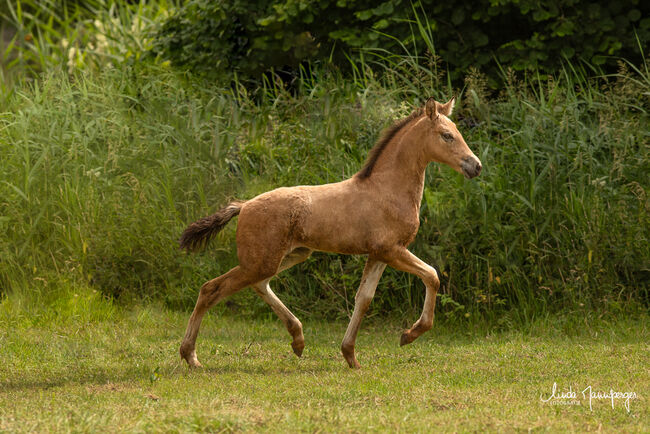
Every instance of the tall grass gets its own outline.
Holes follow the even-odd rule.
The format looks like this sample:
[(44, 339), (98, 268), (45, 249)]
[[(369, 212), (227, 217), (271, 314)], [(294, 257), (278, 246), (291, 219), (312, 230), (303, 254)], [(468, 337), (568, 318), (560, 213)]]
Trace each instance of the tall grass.
[(0, 0), (0, 30), (1, 34), (9, 39), (0, 38), (0, 76), (6, 89), (7, 84), (37, 77), (40, 73), (53, 69), (63, 69), (69, 72), (99, 70), (119, 64), (133, 64), (146, 55), (151, 46), (154, 31), (159, 21), (165, 19), (173, 7), (177, 6), (179, 2), (172, 0), (126, 2), (118, 0), (85, 0), (77, 2), (62, 2), (54, 0)]
[[(92, 287), (110, 297), (156, 299), (175, 307), (191, 307), (201, 283), (235, 266), (234, 224), (229, 225), (206, 252), (191, 257), (177, 250), (176, 240), (187, 223), (209, 213), (232, 197), (246, 199), (278, 186), (335, 182), (356, 173), (381, 130), (432, 94), (442, 99), (459, 94), (455, 118), (462, 133), (485, 167), (481, 176), (471, 182), (440, 164), (429, 167), (423, 201), (420, 232), (411, 250), (441, 269), (444, 277), (438, 310), (451, 321), (491, 317), (505, 326), (560, 311), (586, 309), (614, 313), (649, 306), (650, 254), (648, 247), (649, 79), (646, 66), (622, 65), (618, 76), (592, 78), (585, 68), (569, 64), (557, 77), (522, 77), (504, 70), (505, 87), (499, 95), (490, 95), (484, 79), (476, 71), (469, 74), (464, 89), (453, 89), (435, 56), (429, 69), (414, 57), (380, 52), (381, 74), (364, 62), (354, 63), (355, 75), (349, 79), (325, 67), (303, 68), (291, 93), (275, 76), (268, 76), (256, 91), (236, 83), (229, 89), (174, 71), (164, 64), (105, 57), (102, 63), (86, 61), (72, 65), (56, 59), (30, 60), (34, 70), (49, 70), (34, 81), (14, 77), (3, 95), (0, 117), (0, 264), (0, 290), (40, 293), (71, 285)], [(364, 258), (316, 254), (308, 262), (280, 275), (273, 284), (284, 301), (298, 312), (324, 316), (344, 315), (351, 309)], [(387, 270), (371, 313), (406, 312), (416, 316), (423, 300), (423, 285), (411, 276)], [(224, 306), (265, 314), (269, 309), (251, 293), (242, 293)], [(104, 17), (119, 28), (114, 35), (130, 33), (108, 8)], [(154, 23), (156, 12), (140, 4), (141, 21)], [(129, 59), (143, 59), (142, 48), (135, 47)], [(129, 38), (116, 36), (112, 47), (123, 46)], [(78, 48), (86, 53), (96, 34)], [(124, 23), (134, 22), (133, 15), (125, 14)]]

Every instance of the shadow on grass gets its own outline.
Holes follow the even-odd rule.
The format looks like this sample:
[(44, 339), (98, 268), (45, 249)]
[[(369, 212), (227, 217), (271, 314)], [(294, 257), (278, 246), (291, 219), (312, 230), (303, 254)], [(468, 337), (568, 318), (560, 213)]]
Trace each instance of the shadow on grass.
[(47, 381), (49, 380), (20, 380), (16, 381), (0, 382), (0, 390), (7, 392), (12, 391), (35, 390), (47, 390), (53, 388), (66, 386), (70, 384), (70, 382), (59, 380)]
[[(319, 364), (312, 363), (306, 364), (296, 360), (294, 365), (287, 365), (285, 360), (270, 361), (263, 366), (253, 365), (249, 362), (237, 363), (230, 362), (221, 364), (216, 360), (212, 363), (208, 362), (203, 368), (191, 369), (182, 362), (170, 362), (156, 370), (156, 376), (164, 379), (201, 377), (207, 375), (213, 375), (216, 380), (219, 376), (248, 375), (256, 376), (271, 375), (287, 375), (294, 376), (299, 375), (330, 374), (338, 371), (347, 372), (348, 368), (343, 366), (343, 359), (340, 364), (327, 360), (318, 361)], [(74, 386), (92, 386), (121, 385), (128, 384), (134, 387), (144, 386), (149, 383), (154, 370), (149, 367), (140, 367), (110, 374), (106, 373), (106, 368), (101, 368), (95, 371), (76, 376), (72, 375), (68, 372), (61, 372), (53, 374), (51, 379), (18, 378), (0, 382), (0, 391), (5, 392), (35, 391)], [(257, 363), (264, 363), (259, 361), (253, 361)]]
[(72, 385), (104, 385), (109, 383), (121, 383), (127, 381), (133, 381), (133, 378), (109, 377), (97, 377), (90, 375), (82, 378), (68, 379), (36, 380), (30, 379), (21, 379), (5, 381), (0, 382), (0, 389), (4, 392), (38, 390), (47, 390), (62, 387), (68, 387)]

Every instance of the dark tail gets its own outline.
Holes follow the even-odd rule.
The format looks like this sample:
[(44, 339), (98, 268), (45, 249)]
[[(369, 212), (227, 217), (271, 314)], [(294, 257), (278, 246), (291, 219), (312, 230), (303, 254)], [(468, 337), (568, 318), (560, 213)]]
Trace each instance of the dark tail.
[(233, 217), (239, 214), (242, 207), (245, 202), (241, 201), (235, 201), (210, 216), (202, 218), (190, 224), (185, 230), (181, 236), (179, 243), (181, 249), (185, 249), (189, 251), (195, 251), (207, 244), (213, 236), (217, 234)]

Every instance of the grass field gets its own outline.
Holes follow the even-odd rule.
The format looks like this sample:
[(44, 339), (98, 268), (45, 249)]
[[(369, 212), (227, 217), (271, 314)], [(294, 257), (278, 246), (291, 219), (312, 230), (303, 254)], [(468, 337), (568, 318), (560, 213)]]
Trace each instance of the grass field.
[[(56, 305), (39, 306), (19, 296), (6, 297), (0, 304), (0, 345), (3, 361), (0, 370), (0, 431), (77, 432), (100, 431), (208, 432), (235, 431), (420, 431), (603, 431), (648, 432), (650, 337), (647, 318), (584, 321), (581, 314), (539, 322), (524, 330), (496, 332), (458, 328), (441, 323), (411, 346), (399, 347), (400, 318), (371, 322), (362, 327), (357, 347), (362, 370), (349, 370), (338, 350), (346, 324), (304, 321), (307, 344), (302, 360), (292, 355), (287, 334), (277, 319), (253, 320), (234, 314), (206, 316), (197, 351), (206, 368), (190, 372), (180, 361), (177, 350), (188, 314), (150, 305), (127, 309), (113, 305), (91, 292), (80, 291), (56, 298)], [(594, 391), (636, 392), (626, 411), (623, 399), (615, 399), (613, 410), (609, 399), (592, 399), (592, 411), (581, 392), (590, 385)], [(553, 405), (539, 401), (550, 396), (554, 382), (560, 391), (575, 390), (580, 405)]]

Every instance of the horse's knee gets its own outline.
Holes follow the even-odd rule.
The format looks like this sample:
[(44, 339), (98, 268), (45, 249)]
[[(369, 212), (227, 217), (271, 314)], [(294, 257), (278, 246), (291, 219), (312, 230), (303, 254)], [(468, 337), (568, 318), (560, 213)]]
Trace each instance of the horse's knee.
[(197, 304), (203, 307), (208, 308), (213, 304), (213, 302), (218, 295), (219, 290), (219, 286), (213, 279), (203, 284), (200, 289)]
[(240, 269), (240, 267), (235, 267), (226, 273), (203, 284), (200, 291), (199, 298), (199, 303), (204, 303), (208, 306), (212, 306), (219, 301), (251, 284), (256, 280)]
[(440, 286), (440, 282), (438, 274), (436, 270), (432, 267), (431, 267), (428, 273), (424, 276), (423, 280), (426, 286), (433, 289), (433, 290), (438, 291), (438, 290)]
[(209, 280), (211, 281), (206, 282), (201, 286), (200, 291), (200, 295), (207, 296), (213, 293), (218, 287), (218, 286), (213, 280)]

